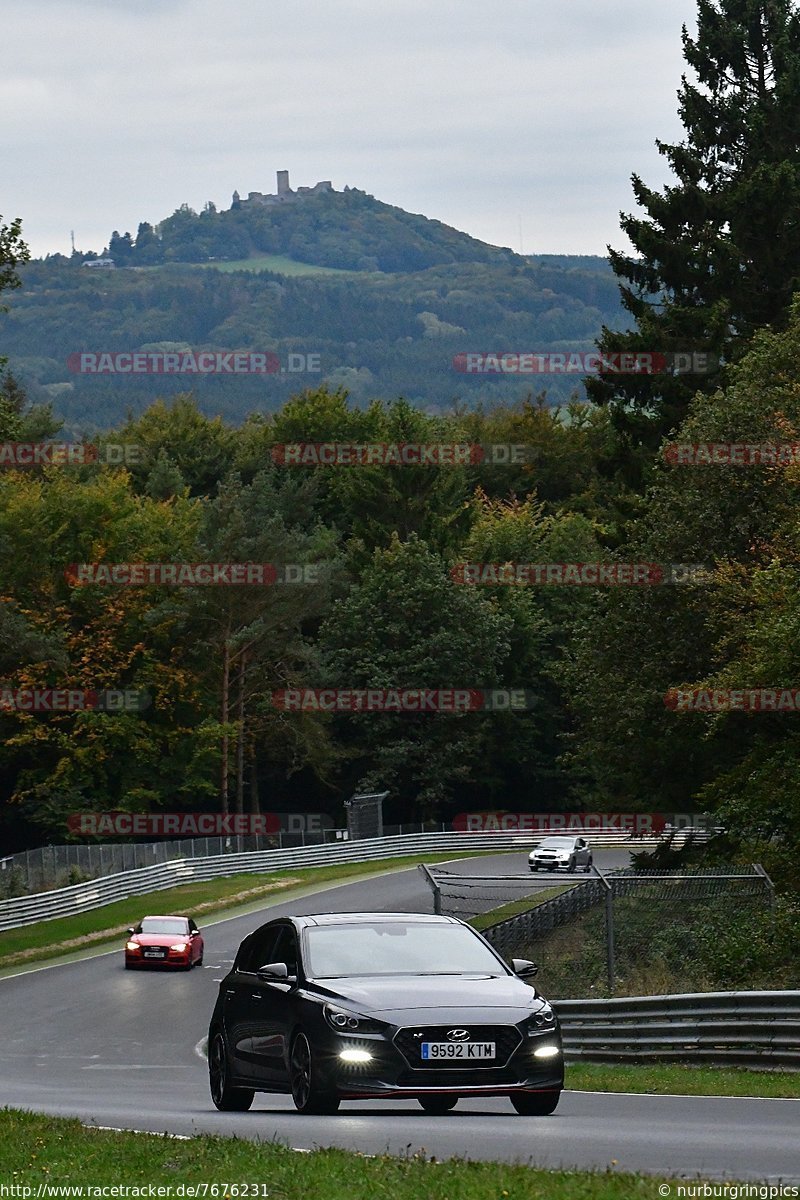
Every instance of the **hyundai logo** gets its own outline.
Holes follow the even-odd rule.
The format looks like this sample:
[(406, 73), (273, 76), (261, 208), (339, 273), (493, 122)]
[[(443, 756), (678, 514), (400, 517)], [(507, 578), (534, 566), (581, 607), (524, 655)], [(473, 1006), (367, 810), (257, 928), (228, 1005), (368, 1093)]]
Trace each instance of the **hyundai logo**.
[(461, 1028), (455, 1028), (448, 1031), (447, 1036), (450, 1040), (457, 1041), (463, 1041), (470, 1038), (470, 1034), (468, 1030)]

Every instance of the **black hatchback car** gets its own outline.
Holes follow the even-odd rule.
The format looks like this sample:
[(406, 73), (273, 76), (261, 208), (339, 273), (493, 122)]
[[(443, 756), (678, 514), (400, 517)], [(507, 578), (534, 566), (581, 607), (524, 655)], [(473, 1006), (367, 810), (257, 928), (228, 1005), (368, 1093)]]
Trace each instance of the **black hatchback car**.
[(208, 1054), (211, 1095), (217, 1109), (243, 1111), (251, 1106), (255, 1092), (289, 1093), (301, 1113), (334, 1113), (343, 1099), (415, 1098), (427, 1112), (441, 1114), (453, 1108), (461, 1096), (508, 1096), (521, 1115), (546, 1115), (555, 1109), (564, 1083), (560, 1027), (551, 1006), (521, 977), (534, 975), (536, 966), (525, 960), (513, 960), (513, 971), (479, 933), (456, 919), (431, 915), (346, 913), (280, 918), (264, 925), (243, 940), (229, 975), (222, 981), (209, 1029)]

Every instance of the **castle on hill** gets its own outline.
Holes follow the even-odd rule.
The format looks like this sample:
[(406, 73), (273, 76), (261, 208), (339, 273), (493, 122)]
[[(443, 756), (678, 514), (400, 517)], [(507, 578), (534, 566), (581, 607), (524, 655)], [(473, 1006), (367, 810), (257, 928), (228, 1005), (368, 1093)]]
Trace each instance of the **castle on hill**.
[(313, 187), (300, 187), (295, 190), (290, 187), (288, 170), (277, 171), (277, 192), (273, 194), (266, 194), (250, 191), (246, 199), (242, 199), (237, 190), (233, 194), (231, 208), (238, 209), (248, 204), (261, 205), (273, 205), (285, 203), (326, 192), (334, 191), (330, 180), (317, 182)]

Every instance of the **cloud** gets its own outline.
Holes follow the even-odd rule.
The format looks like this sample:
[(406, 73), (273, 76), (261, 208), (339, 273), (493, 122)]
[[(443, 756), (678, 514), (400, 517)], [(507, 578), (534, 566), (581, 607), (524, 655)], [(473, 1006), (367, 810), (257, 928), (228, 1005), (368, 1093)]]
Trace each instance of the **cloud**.
[(521, 217), (528, 250), (600, 252), (608, 241), (619, 243), (618, 209), (631, 207), (629, 175), (635, 169), (656, 186), (667, 177), (653, 140), (680, 137), (675, 96), (682, 70), (680, 26), (693, 20), (694, 0), (643, 7), (639, 0), (573, 1), (557, 8), (538, 0), (497, 0), (491, 8), (476, 0), (395, 0), (389, 7), (366, 0), (239, 0), (234, 6), (212, 0), (26, 0), (26, 5), (4, 15), (5, 69), (0, 95), (4, 116), (0, 152), (4, 165), (4, 211), (21, 216), (34, 253), (67, 249), (72, 228), (80, 246), (101, 249), (112, 228), (135, 230), (140, 219), (160, 220), (184, 201), (198, 207), (209, 199), (226, 206), (232, 190), (273, 190), (275, 170), (288, 168), (296, 185), (331, 177), (335, 187), (358, 186), (392, 203), (447, 221), (489, 241), (517, 245)]

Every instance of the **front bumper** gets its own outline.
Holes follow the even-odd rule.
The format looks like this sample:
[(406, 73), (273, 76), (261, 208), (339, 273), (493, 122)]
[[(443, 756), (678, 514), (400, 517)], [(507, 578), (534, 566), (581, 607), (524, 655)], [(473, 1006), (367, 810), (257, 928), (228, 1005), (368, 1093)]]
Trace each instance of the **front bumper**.
[[(509, 1025), (503, 1053), (490, 1065), (455, 1066), (439, 1062), (424, 1065), (409, 1048), (409, 1040), (417, 1031), (407, 1027), (393, 1030), (391, 1037), (342, 1037), (329, 1039), (325, 1048), (325, 1072), (329, 1084), (341, 1098), (415, 1098), (431, 1095), (509, 1096), (515, 1093), (556, 1092), (563, 1088), (564, 1074), (559, 1028), (531, 1036), (518, 1027)], [(355, 1064), (343, 1062), (339, 1054), (346, 1049), (367, 1050), (372, 1056), (368, 1062)], [(558, 1046), (558, 1056), (538, 1060), (532, 1051), (545, 1044)]]
[(563, 1087), (563, 1081), (551, 1081), (544, 1085), (537, 1081), (500, 1085), (479, 1085), (443, 1084), (435, 1086), (400, 1087), (377, 1080), (365, 1080), (357, 1085), (346, 1083), (340, 1083), (336, 1085), (337, 1094), (343, 1099), (375, 1098), (396, 1099), (413, 1099), (433, 1095), (484, 1096), (500, 1096), (505, 1097), (521, 1093), (559, 1093)]
[(180, 953), (169, 951), (165, 958), (145, 958), (141, 952), (137, 953), (125, 951), (125, 962), (127, 966), (155, 968), (174, 966), (180, 966), (187, 967), (192, 961), (190, 951)]

